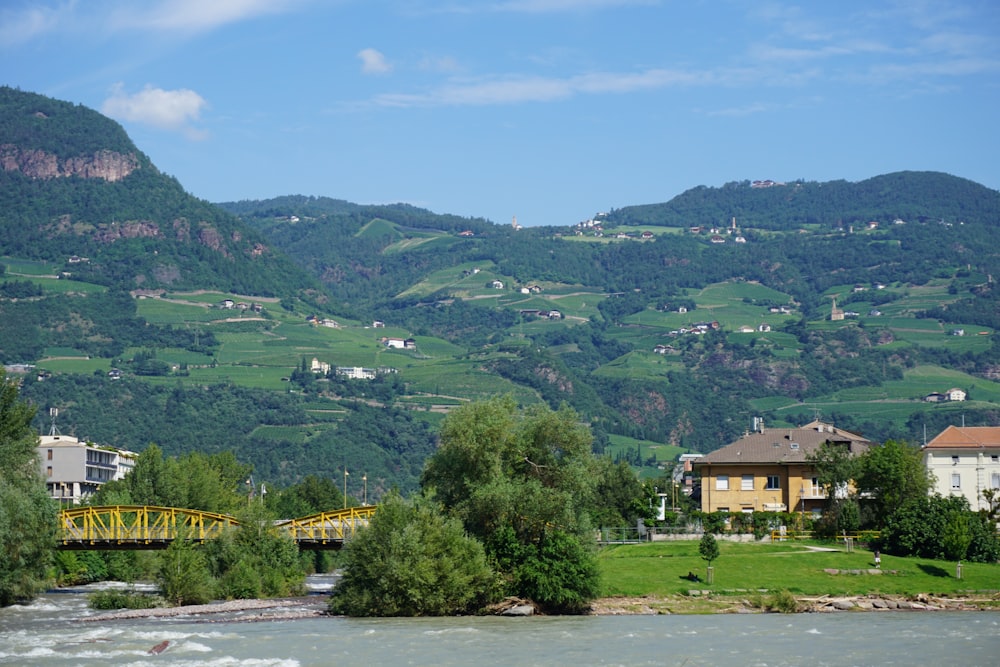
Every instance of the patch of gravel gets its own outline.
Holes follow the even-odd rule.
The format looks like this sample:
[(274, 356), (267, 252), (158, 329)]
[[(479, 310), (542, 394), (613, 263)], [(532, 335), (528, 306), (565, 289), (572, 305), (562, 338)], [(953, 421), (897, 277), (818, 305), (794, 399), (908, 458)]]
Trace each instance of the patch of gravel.
[(256, 611), (262, 612), (257, 615), (228, 620), (226, 621), (241, 620), (248, 621), (304, 618), (325, 615), (325, 598), (316, 599), (308, 598), (293, 598), (291, 599), (264, 599), (234, 600), (198, 605), (145, 609), (124, 609), (88, 617), (82, 620), (89, 622), (131, 619), (164, 618), (193, 615), (198, 616)]

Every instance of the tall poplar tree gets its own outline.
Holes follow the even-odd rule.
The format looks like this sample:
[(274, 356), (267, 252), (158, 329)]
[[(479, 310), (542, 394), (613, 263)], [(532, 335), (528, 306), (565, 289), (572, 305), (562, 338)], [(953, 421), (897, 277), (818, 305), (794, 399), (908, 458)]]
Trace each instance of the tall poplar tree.
[(37, 449), (38, 438), (30, 426), (36, 410), (20, 399), (18, 383), (6, 377), (4, 371), (0, 368), (0, 607), (31, 599), (43, 589), (46, 582), (46, 574), (55, 544), (56, 506), (48, 496), (39, 466)]

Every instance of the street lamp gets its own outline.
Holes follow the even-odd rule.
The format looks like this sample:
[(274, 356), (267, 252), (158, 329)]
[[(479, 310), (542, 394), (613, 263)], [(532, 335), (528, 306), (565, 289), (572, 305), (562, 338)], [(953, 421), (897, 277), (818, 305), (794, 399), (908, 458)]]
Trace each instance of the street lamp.
[(367, 477), (366, 473), (362, 476), (363, 484), (363, 505), (367, 507)]
[(344, 474), (344, 491), (343, 493), (344, 497), (344, 509), (348, 508), (347, 507), (347, 478), (349, 474), (345, 467)]

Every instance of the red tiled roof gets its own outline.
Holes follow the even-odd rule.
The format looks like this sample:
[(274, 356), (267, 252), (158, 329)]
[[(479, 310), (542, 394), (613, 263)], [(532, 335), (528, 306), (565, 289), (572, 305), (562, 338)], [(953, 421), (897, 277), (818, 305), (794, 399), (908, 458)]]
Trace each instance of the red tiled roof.
[(927, 444), (925, 448), (943, 449), (948, 448), (1000, 448), (1000, 427), (963, 427), (949, 426)]

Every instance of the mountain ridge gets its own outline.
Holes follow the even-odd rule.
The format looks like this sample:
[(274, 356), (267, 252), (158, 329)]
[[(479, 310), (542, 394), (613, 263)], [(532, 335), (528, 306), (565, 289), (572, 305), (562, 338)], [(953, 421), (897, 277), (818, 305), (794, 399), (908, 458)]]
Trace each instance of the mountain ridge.
[[(18, 151), (46, 151), (45, 160), (91, 159), (100, 150), (135, 156), (139, 166), (115, 181), (91, 172), (31, 177), (18, 166), (0, 170), (0, 256), (14, 268), (0, 279), (0, 357), (6, 363), (37, 364), (39, 376), (25, 378), (25, 395), (72, 418), (91, 436), (140, 450), (154, 434), (169, 434), (165, 452), (235, 448), (262, 473), (287, 481), (309, 468), (335, 476), (338, 466), (377, 468), (383, 488), (413, 488), (439, 416), (454, 404), (507, 392), (523, 403), (569, 404), (593, 428), (596, 450), (657, 474), (665, 452), (712, 450), (738, 436), (753, 415), (777, 424), (805, 423), (819, 411), (842, 427), (876, 438), (917, 438), (920, 426), (942, 423), (960, 411), (971, 421), (1000, 422), (998, 289), (1000, 197), (972, 181), (933, 172), (898, 172), (851, 184), (844, 181), (755, 186), (751, 181), (692, 189), (664, 203), (618, 209), (574, 227), (518, 227), (428, 211), (408, 204), (364, 205), (327, 197), (297, 195), (214, 205), (187, 194), (177, 180), (156, 171), (115, 122), (76, 106), (5, 90), (0, 98), (20, 100), (0, 109), (0, 125), (25, 138)], [(929, 404), (921, 397), (959, 383), (971, 398), (961, 405)], [(350, 380), (340, 369), (380, 369), (373, 380)], [(392, 349), (386, 340), (413, 340), (412, 349)]]

